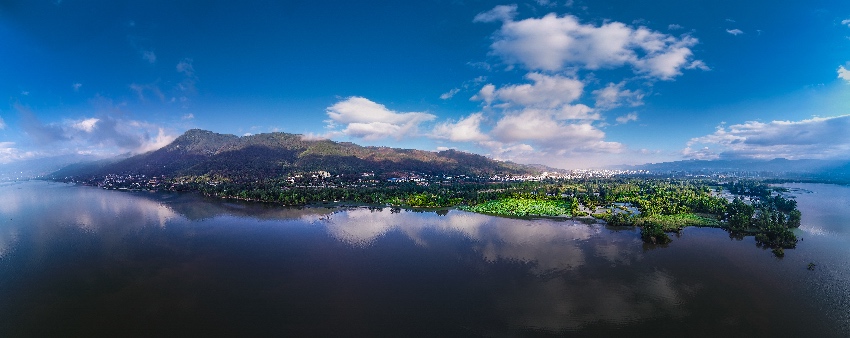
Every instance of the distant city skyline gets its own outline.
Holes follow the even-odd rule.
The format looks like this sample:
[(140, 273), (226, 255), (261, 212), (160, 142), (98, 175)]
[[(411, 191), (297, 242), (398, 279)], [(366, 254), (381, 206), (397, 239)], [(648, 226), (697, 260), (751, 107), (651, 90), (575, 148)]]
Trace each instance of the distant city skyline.
[(10, 1), (0, 2), (0, 91), (8, 100), (0, 106), (0, 164), (73, 153), (107, 156), (156, 150), (192, 127), (241, 136), (276, 131), (360, 144), (431, 150), (457, 149), (521, 163), (538, 163), (565, 169), (696, 159), (850, 159), (850, 3), (843, 1), (581, 1), (382, 1), (363, 3), (344, 1), (277, 2), (257, 1)]

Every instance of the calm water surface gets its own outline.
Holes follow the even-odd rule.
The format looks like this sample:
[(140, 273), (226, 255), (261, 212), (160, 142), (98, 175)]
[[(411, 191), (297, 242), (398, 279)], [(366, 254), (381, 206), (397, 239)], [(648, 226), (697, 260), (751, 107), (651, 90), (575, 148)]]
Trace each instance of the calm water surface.
[(594, 336), (785, 336), (847, 337), (850, 329), (850, 187), (805, 184), (789, 185), (803, 213), (802, 242), (782, 260), (755, 246), (754, 239), (735, 240), (719, 229), (688, 228), (667, 247), (644, 246), (637, 231), (571, 221), (506, 219), (452, 210), (444, 214), (361, 208), (285, 208), (204, 199), (195, 195), (112, 191), (47, 182), (0, 184), (0, 336), (150, 336), (154, 335), (463, 336), (571, 335)]

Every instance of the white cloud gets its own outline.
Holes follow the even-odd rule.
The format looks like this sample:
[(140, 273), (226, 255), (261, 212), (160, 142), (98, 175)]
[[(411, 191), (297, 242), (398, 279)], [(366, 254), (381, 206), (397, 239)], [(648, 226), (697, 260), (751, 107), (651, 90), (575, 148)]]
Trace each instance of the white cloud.
[(638, 117), (637, 113), (633, 112), (631, 112), (626, 115), (620, 116), (616, 118), (616, 122), (619, 124), (625, 124), (632, 121), (637, 121)]
[(183, 120), (190, 120), (195, 118), (193, 114), (191, 113), (189, 113), (184, 115), (180, 118)]
[(422, 112), (406, 112), (402, 113), (390, 110), (384, 106), (362, 97), (350, 97), (327, 108), (328, 119), (328, 127), (333, 129), (339, 124), (347, 125), (339, 133), (368, 140), (373, 140), (391, 137), (398, 139), (416, 134), (419, 124), (436, 119), (435, 115)]
[(142, 153), (159, 149), (171, 143), (176, 137), (176, 135), (167, 133), (163, 128), (157, 128), (157, 132), (156, 136), (150, 138), (146, 138), (142, 144), (135, 150), (138, 153)]
[(454, 88), (440, 95), (440, 99), (445, 100), (451, 99), (453, 97), (462, 89), (459, 88)]
[(712, 134), (691, 139), (683, 151), (683, 155), (694, 158), (745, 158), (768, 159), (778, 158), (797, 159), (813, 158), (818, 159), (829, 159), (833, 158), (846, 159), (850, 158), (850, 121), (850, 114), (836, 117), (814, 118), (798, 121), (772, 121), (767, 123), (751, 121), (726, 127), (721, 126)]
[(303, 134), (301, 135), (301, 139), (305, 141), (315, 141), (326, 140), (329, 138), (328, 135), (323, 135), (312, 133), (306, 133), (308, 134)]
[(670, 24), (669, 26), (668, 24), (668, 29), (671, 30), (677, 30), (684, 29), (684, 27), (678, 24)]
[(633, 107), (643, 105), (643, 99), (644, 95), (642, 91), (638, 90), (633, 91), (628, 89), (624, 89), (625, 82), (621, 82), (617, 84), (610, 83), (604, 88), (599, 89), (592, 92), (596, 99), (595, 106), (598, 109), (612, 109), (627, 104)]
[(444, 122), (436, 125), (432, 133), (432, 137), (440, 139), (444, 139), (457, 142), (480, 141), (484, 141), (489, 138), (481, 132), (480, 127), (481, 123), (484, 119), (483, 113), (474, 113), (467, 117), (459, 120), (457, 122), (451, 121)]
[(617, 152), (622, 150), (622, 144), (604, 141), (605, 133), (588, 123), (584, 122), (571, 123), (559, 120), (549, 112), (544, 110), (527, 109), (517, 114), (507, 114), (497, 122), (491, 133), (495, 140), (506, 143), (529, 143), (536, 146), (541, 150), (554, 155), (562, 155), (586, 152)]
[(26, 159), (34, 157), (38, 155), (37, 153), (23, 151), (15, 146), (15, 142), (0, 142), (0, 164), (3, 164)]
[(100, 119), (94, 118), (90, 118), (88, 119), (82, 120), (78, 122), (73, 122), (71, 125), (73, 128), (90, 133), (93, 131), (95, 126), (99, 120)]
[(500, 21), (504, 22), (511, 21), (517, 14), (517, 5), (513, 4), (514, 5), (500, 5), (486, 12), (479, 13), (474, 17), (473, 22), (493, 22)]
[(82, 86), (82, 84), (80, 83), (75, 83), (71, 85), (73, 86), (72, 87), (75, 92), (79, 91), (79, 90)]
[(496, 108), (501, 109), (505, 112), (516, 112), (527, 109), (532, 109), (544, 111), (559, 120), (597, 120), (601, 117), (592, 109), (586, 105), (573, 103), (581, 97), (584, 86), (582, 82), (576, 79), (559, 75), (547, 75), (539, 73), (528, 73), (525, 78), (534, 83), (507, 85), (497, 89), (494, 84), (487, 84), (471, 99), (483, 101), (488, 108)]
[(486, 103), (484, 104), (490, 105), (493, 100), (495, 96), (495, 92), (496, 88), (493, 84), (487, 84), (480, 89), (478, 93), (470, 99), (476, 101), (482, 101)]
[(727, 29), (726, 32), (732, 35), (738, 36), (736, 35), (744, 34), (744, 32), (739, 29)]
[(157, 58), (155, 53), (154, 52), (149, 50), (146, 50), (141, 52), (142, 54), (142, 58), (148, 62), (152, 64), (156, 62)]
[(705, 71), (710, 71), (711, 69), (701, 60), (695, 60), (692, 62), (687, 67), (686, 65), (686, 69), (699, 69)]
[(21, 127), (24, 132), (32, 141), (36, 148), (30, 149), (44, 156), (60, 155), (70, 153), (85, 153), (103, 156), (109, 156), (124, 153), (139, 153), (157, 149), (172, 141), (176, 136), (163, 127), (143, 121), (127, 119), (123, 117), (124, 113), (114, 106), (106, 107), (103, 116), (85, 118), (73, 120), (70, 119), (52, 123), (42, 123), (29, 108), (19, 105), (15, 105), (15, 109), (21, 114)]
[(2, 130), (6, 128), (6, 124), (2, 117), (0, 117), (0, 130)]
[[(481, 146), (490, 150), (492, 155), (498, 158), (505, 159), (541, 162), (551, 162), (554, 157), (561, 157), (590, 152), (615, 153), (622, 151), (624, 147), (617, 142), (605, 142), (605, 133), (592, 124), (602, 118), (595, 109), (576, 102), (582, 95), (585, 84), (574, 78), (561, 75), (550, 75), (534, 72), (525, 75), (531, 83), (506, 85), (499, 88), (492, 84), (485, 85), (473, 99), (483, 101), (485, 112), (494, 116), (495, 124), (489, 131), (481, 132), (480, 128), (485, 116), (480, 112), (456, 123), (440, 124), (434, 134), (443, 139), (476, 141)], [(468, 132), (455, 134), (450, 132), (461, 130)], [(465, 139), (460, 135), (476, 135)]]
[(635, 28), (619, 22), (608, 22), (598, 26), (580, 23), (577, 17), (569, 15), (559, 17), (553, 13), (548, 14), (541, 18), (530, 18), (514, 22), (512, 15), (495, 15), (505, 11), (498, 8), (478, 15), (476, 21), (495, 21), (500, 19), (503, 23), (501, 29), (494, 36), (494, 41), (491, 45), (492, 53), (499, 56), (508, 64), (519, 64), (530, 70), (560, 71), (576, 67), (590, 70), (631, 66), (637, 73), (664, 80), (669, 80), (681, 74), (681, 69), (693, 63), (691, 47), (697, 44), (698, 40), (687, 35), (677, 37), (651, 30), (643, 26)]
[(841, 23), (842, 25), (846, 25), (846, 26), (850, 27), (850, 19), (844, 19), (846, 20), (842, 20)]
[(575, 101), (581, 96), (584, 86), (582, 82), (578, 80), (558, 75), (546, 75), (538, 73), (530, 73), (525, 76), (534, 83), (530, 84), (511, 85), (500, 88), (493, 93), (495, 97), (507, 103), (527, 106), (553, 108)]
[(839, 68), (837, 70), (838, 78), (840, 78), (846, 81), (850, 82), (850, 70), (847, 69), (843, 66), (839, 66)]

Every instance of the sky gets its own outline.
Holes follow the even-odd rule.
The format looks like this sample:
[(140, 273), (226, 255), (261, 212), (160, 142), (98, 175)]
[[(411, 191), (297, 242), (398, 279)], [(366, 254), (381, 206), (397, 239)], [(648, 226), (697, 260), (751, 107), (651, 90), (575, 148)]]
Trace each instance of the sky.
[(156, 150), (193, 127), (237, 136), (279, 131), (300, 134), (307, 138), (436, 151), (455, 148), (501, 160), (571, 169), (698, 159), (850, 159), (850, 2), (839, 0), (790, 1), (664, 0), (654, 1), (592, 0), (476, 1), (472, 0), (394, 1), (188, 1), (4, 0), (0, 2), (0, 96), (7, 100), (0, 102), (0, 164), (68, 154), (85, 154), (103, 157)]

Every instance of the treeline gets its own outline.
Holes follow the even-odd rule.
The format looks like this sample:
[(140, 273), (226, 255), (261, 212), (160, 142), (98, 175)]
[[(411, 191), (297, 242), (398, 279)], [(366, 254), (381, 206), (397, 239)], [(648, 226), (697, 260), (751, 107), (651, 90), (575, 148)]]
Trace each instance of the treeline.
[(797, 239), (791, 229), (799, 227), (801, 215), (794, 200), (783, 197), (778, 189), (758, 181), (721, 182), (698, 179), (662, 179), (624, 178), (497, 182), (483, 180), (449, 181), (435, 179), (429, 182), (391, 182), (381, 179), (346, 176), (323, 177), (311, 176), (241, 179), (231, 177), (202, 175), (177, 177), (169, 180), (167, 189), (199, 192), (207, 196), (294, 205), (339, 201), (417, 208), (441, 208), (461, 206), (466, 210), (500, 215), (519, 216), (591, 216), (602, 219), (612, 226), (639, 226), (643, 240), (649, 243), (664, 244), (672, 241), (667, 233), (679, 231), (688, 226), (708, 226), (726, 229), (732, 237), (754, 236), (758, 245), (772, 249), (777, 256), (782, 256), (785, 249), (796, 247)]

